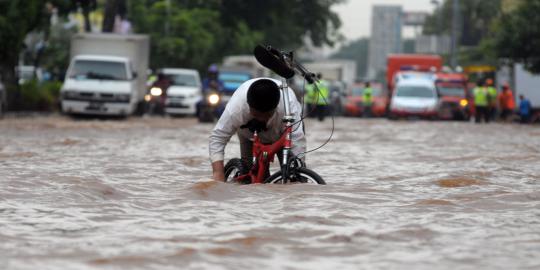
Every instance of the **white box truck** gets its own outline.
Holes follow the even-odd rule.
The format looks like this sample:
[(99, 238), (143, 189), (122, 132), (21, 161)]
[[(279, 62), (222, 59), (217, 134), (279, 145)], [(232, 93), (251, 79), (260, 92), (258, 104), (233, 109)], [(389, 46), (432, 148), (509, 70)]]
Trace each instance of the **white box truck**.
[(516, 103), (519, 107), (519, 96), (522, 95), (526, 98), (531, 102), (531, 106), (536, 110), (540, 110), (540, 75), (536, 75), (531, 73), (524, 69), (523, 64), (515, 64), (514, 67), (514, 86)]
[(330, 81), (340, 81), (350, 85), (355, 82), (357, 69), (356, 62), (349, 60), (323, 60), (321, 61), (306, 63), (303, 65), (310, 71), (316, 73), (321, 73), (323, 79)]
[(61, 105), (63, 113), (72, 114), (82, 114), (126, 116), (132, 114), (138, 110), (142, 110), (146, 89), (147, 71), (149, 59), (149, 37), (144, 35), (91, 34), (77, 34), (72, 37), (70, 54), (71, 59), (61, 91)]

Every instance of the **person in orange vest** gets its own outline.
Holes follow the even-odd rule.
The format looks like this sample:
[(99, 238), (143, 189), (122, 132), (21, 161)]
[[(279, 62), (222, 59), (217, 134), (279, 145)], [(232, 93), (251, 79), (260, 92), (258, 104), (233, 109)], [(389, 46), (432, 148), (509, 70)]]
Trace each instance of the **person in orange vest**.
[(501, 109), (501, 117), (503, 121), (508, 121), (512, 116), (515, 108), (515, 104), (514, 97), (512, 91), (507, 83), (505, 83), (502, 88), (502, 92), (499, 94), (498, 98), (499, 102), (499, 106)]

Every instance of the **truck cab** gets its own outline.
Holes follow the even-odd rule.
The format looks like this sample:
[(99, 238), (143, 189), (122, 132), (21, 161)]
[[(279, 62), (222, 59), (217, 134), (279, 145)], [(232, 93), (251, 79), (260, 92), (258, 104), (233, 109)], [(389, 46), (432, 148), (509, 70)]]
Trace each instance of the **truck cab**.
[(466, 75), (459, 73), (440, 73), (436, 75), (436, 85), (440, 98), (440, 104), (439, 117), (440, 119), (455, 120), (469, 120), (471, 115), (471, 98), (467, 86), (467, 79)]
[(62, 111), (66, 113), (75, 114), (79, 113), (84, 114), (115, 115), (128, 115), (133, 113), (136, 107), (138, 99), (133, 93), (137, 86), (137, 73), (133, 70), (131, 61), (127, 58), (114, 56), (86, 55), (78, 55), (71, 60), (61, 92), (62, 101), (61, 103)]
[(406, 77), (397, 81), (392, 96), (390, 104), (389, 118), (393, 119), (401, 117), (409, 117), (433, 119), (437, 119), (440, 103), (434, 80), (428, 77), (421, 76), (419, 77)]
[(61, 108), (64, 113), (73, 114), (107, 115), (126, 116), (137, 112), (142, 113), (144, 106), (144, 99), (146, 92), (147, 73), (149, 57), (149, 37), (145, 35), (124, 35), (104, 33), (82, 33), (73, 35), (71, 39), (70, 55), (71, 59), (61, 91)]

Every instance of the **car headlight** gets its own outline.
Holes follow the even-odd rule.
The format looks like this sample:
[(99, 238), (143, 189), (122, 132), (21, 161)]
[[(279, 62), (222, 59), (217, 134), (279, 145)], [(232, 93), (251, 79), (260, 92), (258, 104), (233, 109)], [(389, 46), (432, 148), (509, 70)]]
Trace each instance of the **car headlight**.
[(150, 91), (150, 94), (153, 96), (161, 96), (163, 93), (162, 89), (158, 87), (152, 87)]
[(215, 105), (215, 104), (219, 103), (220, 98), (218, 94), (212, 94), (208, 96), (208, 101), (211, 105)]
[(461, 107), (466, 107), (468, 104), (468, 100), (464, 99), (461, 99), (460, 102)]

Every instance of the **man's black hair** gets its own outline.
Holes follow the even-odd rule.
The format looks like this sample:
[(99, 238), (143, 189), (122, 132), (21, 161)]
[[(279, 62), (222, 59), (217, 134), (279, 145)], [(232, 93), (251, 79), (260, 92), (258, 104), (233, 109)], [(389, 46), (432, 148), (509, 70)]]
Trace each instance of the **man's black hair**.
[(279, 88), (276, 83), (271, 80), (267, 79), (259, 79), (251, 84), (248, 90), (247, 95), (247, 101), (249, 106), (254, 109), (260, 112), (267, 112), (275, 109), (279, 103), (280, 99), (280, 92)]

